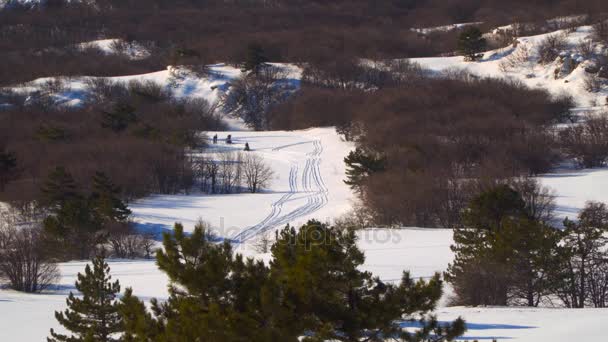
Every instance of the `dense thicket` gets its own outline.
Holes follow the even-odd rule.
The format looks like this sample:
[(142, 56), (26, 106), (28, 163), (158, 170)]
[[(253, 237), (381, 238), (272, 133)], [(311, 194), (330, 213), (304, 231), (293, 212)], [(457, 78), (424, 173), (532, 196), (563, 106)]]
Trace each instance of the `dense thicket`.
[[(205, 62), (243, 62), (246, 58), (248, 45), (255, 43), (264, 48), (268, 59), (274, 61), (308, 61), (333, 58), (336, 54), (363, 57), (414, 57), (455, 51), (458, 32), (435, 32), (424, 34), (412, 31), (411, 28), (455, 23), (483, 21), (487, 28), (517, 21), (540, 21), (560, 14), (587, 13), (599, 14), (608, 7), (604, 1), (547, 0), (541, 1), (457, 0), (453, 1), (427, 0), (390, 1), (358, 0), (311, 1), (291, 0), (262, 1), (258, 0), (231, 1), (219, 0), (178, 1), (166, 0), (98, 0), (95, 7), (78, 5), (73, 0), (68, 7), (60, 1), (51, 1), (53, 6), (36, 10), (14, 9), (0, 12), (0, 82), (5, 84), (25, 81), (42, 76), (63, 75), (114, 75), (143, 72), (178, 63), (185, 58)], [(151, 59), (135, 61), (119, 56), (100, 55), (98, 51), (90, 50), (83, 53), (64, 47), (102, 37), (119, 38), (141, 42), (155, 49)]]
[(559, 157), (551, 126), (568, 116), (570, 99), (553, 99), (546, 91), (529, 89), (521, 84), (491, 79), (481, 79), (465, 75), (449, 75), (445, 78), (425, 78), (415, 66), (403, 61), (402, 65), (377, 65), (373, 68), (345, 64), (337, 65), (314, 65), (304, 72), (303, 89), (284, 104), (270, 112), (270, 121), (274, 128), (301, 128), (316, 126), (337, 125), (340, 133), (357, 142), (360, 150), (352, 153), (346, 161), (349, 167), (347, 183), (359, 189), (364, 204), (372, 212), (378, 223), (454, 227), (460, 224), (461, 212), (473, 195), (488, 186), (514, 176), (528, 175), (546, 172)]
[(97, 98), (90, 98), (84, 106), (70, 107), (45, 105), (45, 95), (33, 96), (26, 105), (16, 99), (13, 104), (0, 111), (0, 137), (4, 152), (16, 160), (16, 167), (0, 169), (0, 176), (5, 191), (0, 192), (0, 199), (10, 201), (39, 199), (42, 182), (56, 167), (63, 167), (73, 176), (76, 182), (88, 188), (95, 172), (104, 172), (123, 192), (123, 196), (128, 199), (141, 196), (151, 192), (174, 193), (190, 189), (194, 175), (186, 149), (203, 146), (199, 134), (203, 131), (222, 127), (209, 105), (204, 101), (175, 101), (159, 86), (149, 83), (132, 83), (128, 85), (112, 85), (101, 82), (92, 82), (91, 91)]

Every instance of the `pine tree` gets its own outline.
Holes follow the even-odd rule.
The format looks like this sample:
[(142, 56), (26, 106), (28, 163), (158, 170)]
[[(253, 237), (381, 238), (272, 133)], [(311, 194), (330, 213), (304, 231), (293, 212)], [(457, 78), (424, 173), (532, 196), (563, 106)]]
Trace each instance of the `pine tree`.
[(91, 203), (99, 218), (104, 221), (117, 222), (123, 222), (127, 220), (131, 213), (126, 204), (119, 197), (121, 192), (119, 187), (114, 185), (108, 177), (102, 172), (96, 172), (93, 178), (93, 190), (90, 199)]
[[(164, 247), (157, 255), (158, 265), (171, 279), (170, 298), (161, 304), (153, 300), (152, 315), (146, 312), (142, 302), (130, 293), (123, 299), (127, 330), (125, 341), (193, 341), (198, 340), (221, 341), (283, 341), (287, 342), (332, 340), (353, 342), (364, 339), (378, 341), (388, 336), (398, 340), (414, 342), (427, 341), (451, 341), (465, 331), (464, 321), (459, 319), (451, 324), (439, 323), (433, 317), (425, 315), (434, 308), (442, 293), (442, 283), (438, 274), (428, 281), (414, 281), (406, 272), (398, 285), (384, 283), (367, 272), (359, 270), (365, 258), (356, 245), (356, 235), (352, 232), (339, 231), (312, 220), (297, 231), (289, 226), (282, 230), (271, 250), (273, 258), (269, 266), (262, 262), (233, 255), (229, 242), (212, 243), (202, 226), (196, 227), (192, 235), (186, 236), (181, 225), (176, 223), (174, 235), (165, 234)], [(422, 313), (426, 318), (419, 322), (422, 328), (416, 333), (408, 333), (400, 327), (398, 320), (419, 318)]]
[(0, 150), (0, 192), (4, 191), (6, 185), (17, 176), (17, 158), (12, 152)]
[(281, 284), (282, 296), (290, 299), (289, 307), (295, 309), (291, 313), (291, 317), (298, 317), (297, 321), (291, 322), (292, 328), (309, 332), (305, 341), (321, 341), (330, 340), (343, 341), (380, 340), (387, 336), (404, 341), (425, 341), (432, 335), (434, 341), (452, 340), (464, 332), (464, 322), (460, 319), (450, 324), (439, 325), (433, 317), (427, 317), (420, 322), (422, 329), (414, 334), (402, 330), (397, 321), (423, 316), (434, 309), (442, 294), (442, 283), (438, 273), (428, 281), (414, 281), (408, 272), (404, 272), (400, 284), (386, 284), (368, 272), (360, 270), (365, 260), (364, 254), (357, 248), (355, 231), (340, 231), (317, 221), (310, 221), (298, 230), (288, 227), (282, 230), (272, 248), (271, 274), (277, 284)]
[(58, 208), (64, 205), (68, 202), (81, 199), (81, 195), (79, 191), (78, 186), (71, 174), (62, 167), (56, 167), (49, 175), (42, 187), (41, 191), (44, 204), (50, 207)]
[(137, 117), (135, 112), (135, 108), (130, 105), (125, 103), (120, 102), (115, 104), (112, 111), (106, 111), (102, 112), (102, 127), (111, 129), (116, 132), (121, 132), (125, 130), (129, 125), (137, 121)]
[(462, 32), (459, 36), (458, 43), (458, 50), (464, 55), (466, 60), (470, 61), (474, 61), (482, 57), (480, 54), (486, 47), (486, 41), (480, 29), (476, 27), (469, 27)]
[(124, 299), (127, 331), (126, 340), (138, 341), (146, 340), (187, 341), (203, 340), (216, 341), (297, 341), (299, 331), (289, 332), (285, 325), (277, 323), (280, 312), (280, 306), (274, 304), (278, 298), (274, 289), (269, 283), (269, 268), (262, 262), (233, 255), (232, 248), (229, 242), (219, 243), (212, 242), (212, 237), (200, 223), (191, 235), (184, 234), (182, 224), (175, 224), (174, 234), (164, 236), (164, 248), (157, 253), (157, 262), (161, 270), (166, 273), (171, 281), (169, 299), (161, 304), (153, 299), (152, 304), (153, 317), (146, 313), (141, 302), (131, 295)]
[(118, 281), (111, 282), (110, 269), (103, 256), (98, 256), (92, 262), (94, 267), (86, 266), (84, 275), (79, 272), (76, 287), (82, 294), (82, 298), (78, 298), (71, 292), (67, 300), (68, 309), (63, 312), (55, 312), (55, 316), (61, 325), (70, 332), (71, 336), (60, 334), (51, 329), (51, 337), (47, 341), (55, 342), (100, 341), (98, 342), (118, 341), (117, 335), (124, 330), (120, 311), (121, 307), (120, 303), (116, 298), (116, 294), (120, 292), (120, 285)]
[(71, 258), (86, 259), (94, 252), (94, 248), (97, 243), (102, 242), (103, 238), (100, 233), (102, 227), (100, 221), (96, 216), (90, 202), (80, 192), (78, 186), (70, 174), (63, 167), (57, 167), (49, 176), (42, 188), (43, 202), (51, 210), (51, 214), (44, 219), (43, 228), (49, 243), (49, 249), (55, 256), (66, 260)]
[(463, 216), (465, 228), (454, 230), (454, 243), (451, 247), (455, 254), (454, 262), (449, 265), (446, 277), (452, 284), (460, 304), (469, 305), (507, 305), (509, 300), (530, 306), (537, 306), (542, 298), (549, 294), (554, 280), (549, 274), (559, 263), (556, 257), (560, 238), (558, 231), (536, 220), (519, 193), (504, 184), (493, 188), (479, 195), (471, 201)]
[(255, 74), (258, 74), (259, 70), (264, 66), (265, 66), (268, 61), (267, 57), (265, 56), (263, 48), (258, 44), (253, 43), (248, 46), (247, 51), (246, 59), (242, 68), (242, 72), (251, 71)]
[(368, 152), (360, 148), (356, 148), (355, 151), (351, 151), (344, 160), (347, 166), (346, 174), (347, 176), (345, 183), (355, 190), (359, 190), (366, 178), (370, 176), (371, 174), (384, 171), (386, 168), (386, 158), (380, 155), (370, 152)]

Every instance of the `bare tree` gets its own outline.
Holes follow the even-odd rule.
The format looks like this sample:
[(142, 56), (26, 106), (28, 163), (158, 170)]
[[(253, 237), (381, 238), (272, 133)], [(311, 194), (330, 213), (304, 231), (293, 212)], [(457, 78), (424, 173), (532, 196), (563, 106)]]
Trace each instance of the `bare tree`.
[(108, 228), (108, 241), (110, 249), (109, 254), (111, 257), (130, 259), (143, 258), (151, 258), (153, 253), (155, 242), (152, 235), (138, 232), (133, 226), (132, 222), (114, 222)]
[(561, 142), (564, 149), (569, 156), (573, 158), (582, 166), (588, 168), (598, 167), (604, 165), (608, 157), (608, 118), (605, 114), (595, 116), (591, 115), (587, 115), (583, 123), (569, 127), (560, 133)]
[(270, 232), (266, 231), (260, 234), (259, 234), (254, 243), (255, 250), (259, 253), (266, 253), (270, 252), (270, 248), (272, 244), (272, 241), (270, 237)]
[(223, 193), (231, 193), (240, 186), (241, 165), (240, 161), (241, 157), (241, 153), (220, 153), (219, 156), (219, 176), (221, 180)]
[(555, 200), (556, 195), (552, 189), (545, 187), (537, 180), (533, 178), (523, 177), (514, 180), (511, 185), (520, 195), (524, 201), (528, 212), (533, 219), (546, 224), (550, 224), (554, 217), (554, 212), (556, 207)]
[(553, 62), (559, 55), (562, 50), (566, 47), (567, 41), (567, 35), (563, 34), (551, 34), (539, 43), (538, 47), (539, 61), (541, 64), (545, 64)]
[(56, 283), (60, 276), (57, 264), (51, 260), (45, 252), (43, 234), (39, 223), (30, 223), (12, 209), (9, 209), (0, 216), (0, 277), (5, 278), (14, 290), (32, 293), (41, 291)]
[(269, 181), (274, 177), (274, 172), (261, 156), (254, 154), (247, 154), (243, 159), (243, 177), (248, 189), (252, 193), (256, 193), (267, 186)]
[(595, 38), (603, 42), (608, 42), (608, 20), (602, 20), (593, 26), (594, 30), (594, 34)]
[(262, 130), (269, 128), (269, 119), (268, 114), (271, 108), (286, 99), (288, 95), (295, 91), (293, 85), (286, 80), (286, 74), (282, 69), (272, 66), (266, 66), (256, 73), (245, 74), (234, 82), (231, 87), (230, 91), (225, 94), (221, 101), (224, 111), (242, 119), (249, 126), (256, 130)]

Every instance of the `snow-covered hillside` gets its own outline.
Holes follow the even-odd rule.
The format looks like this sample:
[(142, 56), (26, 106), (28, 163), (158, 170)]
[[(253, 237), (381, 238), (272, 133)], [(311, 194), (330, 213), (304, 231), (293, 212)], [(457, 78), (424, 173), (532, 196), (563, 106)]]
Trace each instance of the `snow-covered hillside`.
[[(238, 131), (208, 132), (208, 137), (218, 133), (220, 143), (207, 153), (241, 150), (248, 142), (255, 154), (262, 155), (276, 173), (268, 190), (260, 194), (212, 195), (198, 194), (148, 197), (130, 204), (140, 229), (155, 232), (169, 231), (175, 222), (182, 222), (189, 231), (199, 218), (209, 222), (220, 236), (235, 242), (238, 252), (261, 258), (269, 258), (256, 252), (252, 244), (258, 234), (280, 228), (289, 223), (296, 226), (312, 218), (329, 221), (349, 211), (355, 196), (344, 183), (345, 171), (343, 159), (354, 146), (340, 138), (333, 128), (317, 128), (299, 131), (250, 132), (237, 122), (231, 122)], [(604, 335), (602, 323), (608, 319), (608, 310), (580, 310), (555, 309), (441, 307), (436, 311), (441, 320), (450, 320), (462, 315), (468, 322), (469, 330), (463, 340), (497, 340), (569, 342), (576, 337), (582, 341), (595, 340)], [(585, 68), (590, 62), (581, 59), (574, 69), (555, 77), (555, 70), (560, 66), (558, 60), (545, 66), (536, 62), (536, 46), (547, 35), (519, 38), (517, 46), (487, 53), (480, 62), (465, 62), (462, 57), (421, 58), (413, 60), (436, 73), (460, 68), (480, 76), (504, 77), (518, 80), (532, 87), (544, 88), (557, 95), (564, 93), (573, 95), (579, 103), (578, 111), (603, 109), (608, 91), (605, 87), (595, 94), (585, 90)], [(443, 272), (453, 257), (449, 247), (452, 242), (452, 232), (448, 229), (407, 228), (400, 230), (372, 229), (361, 231), (359, 245), (366, 254), (365, 268), (386, 281), (398, 280), (403, 270), (410, 270), (415, 277), (428, 278), (435, 272)], [(66, 295), (72, 290), (76, 274), (84, 269), (83, 261), (61, 264), (62, 277), (59, 287), (41, 295), (29, 295), (0, 289), (0, 341), (44, 341), (50, 327), (58, 328), (52, 312), (64, 308)], [(178, 98), (203, 98), (215, 104), (220, 95), (229, 89), (230, 82), (241, 75), (241, 70), (222, 64), (210, 66), (210, 76), (201, 78), (174, 66), (151, 74), (111, 77), (114, 82), (153, 81), (166, 87)], [(559, 217), (574, 217), (588, 199), (608, 202), (608, 169), (578, 170), (568, 167), (540, 177), (541, 181), (556, 192)], [(153, 261), (111, 261), (112, 275), (121, 281), (122, 287), (133, 286), (136, 295), (147, 300), (153, 297), (166, 298), (167, 279), (156, 267)], [(85, 77), (65, 79), (64, 90), (49, 95), (59, 105), (80, 105), (89, 95)], [(590, 27), (582, 27), (567, 36), (570, 59), (575, 58), (575, 46), (590, 35)], [(501, 65), (506, 59), (524, 50), (529, 52), (527, 61), (507, 70)], [(14, 90), (27, 93), (40, 92), (50, 79), (39, 79)], [(280, 65), (288, 70), (290, 81), (299, 82), (301, 69), (292, 65)], [(220, 141), (231, 133), (234, 144), (227, 146)], [(94, 43), (101, 48), (110, 46), (111, 40)]]
[[(201, 98), (206, 100), (211, 104), (216, 104), (222, 93), (229, 90), (231, 82), (242, 75), (242, 71), (238, 68), (222, 64), (209, 65), (206, 77), (200, 77), (187, 69), (176, 66), (169, 66), (164, 70), (145, 74), (111, 77), (50, 77), (37, 79), (22, 85), (9, 88), (14, 92), (31, 96), (48, 96), (55, 105), (76, 106), (83, 104), (91, 94), (87, 82), (99, 79), (104, 79), (114, 83), (126, 84), (132, 81), (144, 82), (151, 81), (165, 88), (177, 99), (188, 99)], [(302, 69), (292, 64), (271, 64), (276, 67), (281, 69), (285, 76), (285, 81), (289, 82), (290, 86), (297, 88), (301, 77)], [(109, 53), (112, 53), (112, 45), (116, 40), (111, 39), (82, 43), (86, 46), (93, 46)], [(50, 93), (45, 90), (45, 85), (58, 80), (61, 84), (61, 90)], [(138, 48), (135, 44), (134, 50), (129, 52), (136, 58), (147, 52), (142, 47)]]

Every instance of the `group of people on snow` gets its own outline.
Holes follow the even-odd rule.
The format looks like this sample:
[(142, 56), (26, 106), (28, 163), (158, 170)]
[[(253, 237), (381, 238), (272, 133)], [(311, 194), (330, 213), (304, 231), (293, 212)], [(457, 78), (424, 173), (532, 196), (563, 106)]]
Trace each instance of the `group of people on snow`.
[[(232, 135), (230, 134), (228, 134), (225, 140), (225, 143), (228, 144), (232, 144)], [(218, 136), (216, 133), (213, 137), (213, 144), (217, 144), (218, 140)], [(244, 151), (249, 151), (251, 150), (249, 145), (247, 141), (245, 144)]]

